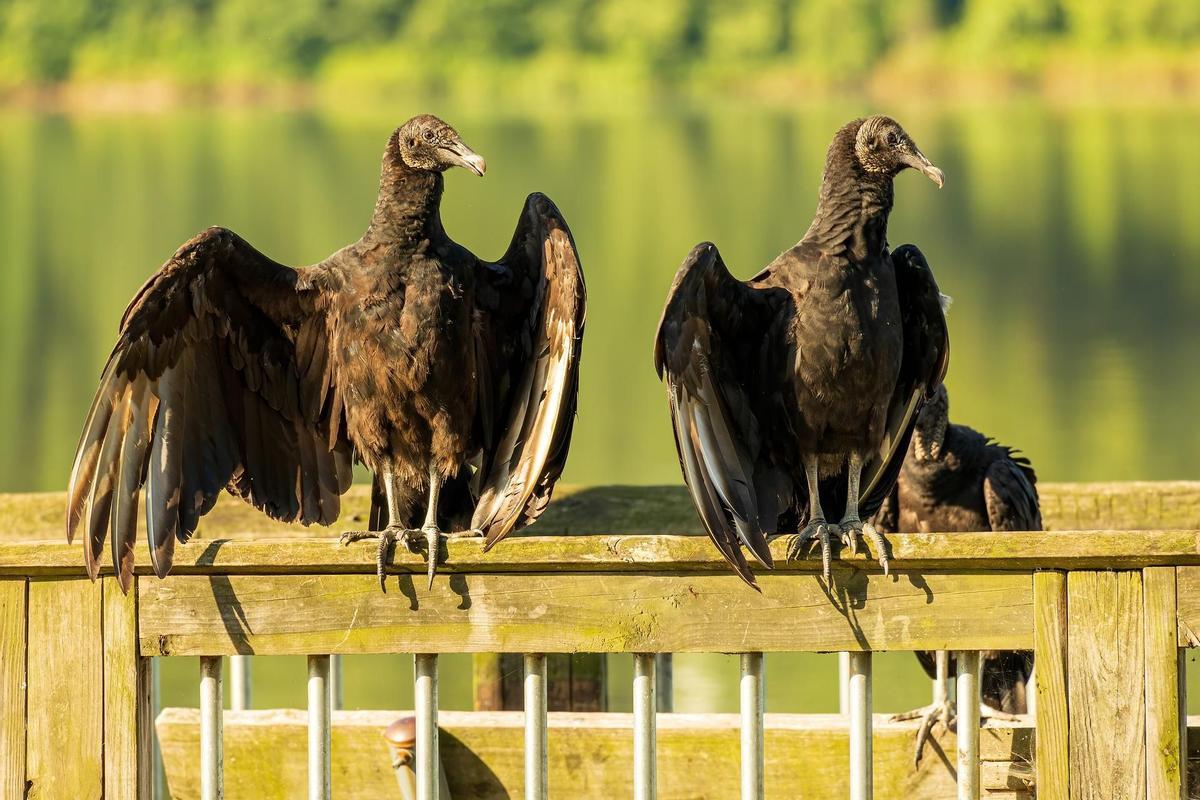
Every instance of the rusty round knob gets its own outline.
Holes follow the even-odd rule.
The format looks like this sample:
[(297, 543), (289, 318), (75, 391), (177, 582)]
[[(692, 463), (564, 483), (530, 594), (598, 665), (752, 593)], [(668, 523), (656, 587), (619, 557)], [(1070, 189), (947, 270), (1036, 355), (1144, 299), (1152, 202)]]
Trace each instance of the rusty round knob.
[(400, 749), (410, 749), (415, 746), (416, 719), (412, 715), (398, 719), (388, 726), (384, 734), (385, 739), (393, 746)]

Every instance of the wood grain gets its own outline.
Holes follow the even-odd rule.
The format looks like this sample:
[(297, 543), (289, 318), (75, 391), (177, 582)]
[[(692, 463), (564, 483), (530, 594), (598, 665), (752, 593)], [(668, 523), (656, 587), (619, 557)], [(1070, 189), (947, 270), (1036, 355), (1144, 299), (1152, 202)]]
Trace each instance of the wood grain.
[(1135, 571), (1104, 572), (1081, 571), (1068, 574), (1068, 682), (1070, 795), (1073, 800), (1144, 800), (1146, 796), (1146, 775), (1145, 636), (1143, 622), (1142, 573)]
[[(632, 722), (630, 714), (549, 714), (549, 786), (551, 798), (615, 798), (632, 796)], [(739, 719), (737, 714), (659, 714), (657, 728), (659, 800), (723, 800), (739, 796)], [(778, 799), (847, 797), (848, 736), (845, 719), (836, 715), (766, 714), (766, 797)], [(522, 713), (516, 712), (475, 713), (439, 712), (441, 752), (453, 797), (486, 800), (523, 796)], [(228, 797), (304, 797), (305, 713), (298, 710), (226, 713), (226, 788)], [(877, 798), (945, 798), (954, 796), (953, 772), (939, 755), (954, 752), (954, 735), (940, 731), (920, 769), (913, 771), (911, 755), (918, 722), (890, 723), (885, 715), (875, 716), (874, 773)], [(333, 712), (333, 796), (369, 799), (398, 796), (381, 733), (389, 722), (409, 712)], [(987, 799), (1032, 797), (1028, 791), (1014, 787), (1031, 755), (1032, 732), (1028, 724), (990, 723), (981, 732), (981, 751)], [(197, 797), (198, 713), (193, 709), (165, 709), (158, 721), (173, 798), (184, 800)]]
[(115, 578), (103, 578), (102, 583), (103, 605), (104, 708), (104, 763), (105, 793), (107, 798), (122, 798), (149, 797), (151, 774), (150, 705), (148, 660), (137, 656), (136, 594), (122, 595)]
[(17, 579), (0, 580), (0, 708), (3, 712), (0, 716), (0, 798), (18, 798), (24, 796), (25, 785), (26, 735), (25, 731), (26, 679), (26, 581)]
[(962, 576), (931, 572), (835, 576), (836, 592), (831, 599), (817, 577), (762, 575), (762, 593), (752, 591), (731, 573), (712, 575), (527, 575), (518, 580), (506, 575), (471, 575), (439, 580), (431, 592), (407, 576), (389, 581), (389, 592), (381, 593), (373, 575), (174, 577), (164, 581), (138, 580), (142, 655), (185, 655), (426, 652), (707, 652), (1030, 648), (1033, 642), (1032, 581), (1029, 574), (980, 572)]
[(1167, 566), (1143, 570), (1143, 585), (1145, 645), (1146, 752), (1147, 756), (1146, 797), (1174, 800), (1185, 800), (1184, 764), (1180, 744), (1180, 696), (1179, 651), (1175, 628), (1172, 623), (1176, 618), (1176, 570)]
[(1037, 731), (1036, 758), (1037, 779), (1042, 800), (1065, 800), (1069, 799), (1069, 748), (1067, 670), (1067, 580), (1065, 572), (1039, 571), (1033, 577), (1035, 609), (1034, 632)]
[(89, 800), (103, 796), (102, 748), (104, 729), (102, 616), (102, 585), (83, 579), (62, 580), (30, 580), (28, 592), (28, 627), (27, 762), (28, 800), (70, 799)]

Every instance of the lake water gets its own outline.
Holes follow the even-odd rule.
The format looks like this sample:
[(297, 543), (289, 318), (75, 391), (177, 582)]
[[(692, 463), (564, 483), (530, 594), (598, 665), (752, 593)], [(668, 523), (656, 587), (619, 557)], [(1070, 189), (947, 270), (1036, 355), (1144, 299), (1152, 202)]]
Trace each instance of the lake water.
[[(485, 257), (503, 252), (526, 193), (543, 190), (559, 204), (574, 232), (588, 280), (589, 312), (578, 423), (565, 479), (575, 483), (673, 483), (679, 480), (662, 388), (652, 370), (651, 343), (666, 289), (683, 256), (698, 240), (714, 240), (734, 274), (747, 277), (802, 235), (812, 215), (826, 145), (841, 122), (880, 109), (861, 106), (794, 110), (727, 106), (711, 108), (641, 107), (614, 112), (533, 115), (475, 109), (382, 108), (350, 113), (202, 110), (149, 114), (53, 114), (0, 110), (0, 369), (0, 492), (63, 489), (78, 431), (125, 304), (148, 274), (190, 236), (208, 225), (224, 224), (282, 263), (310, 264), (362, 234), (372, 208), (382, 147), (391, 130), (414, 111), (441, 112), (489, 162), (485, 180), (459, 170), (448, 176), (443, 218), (451, 235)], [(1200, 227), (1194, 204), (1200, 181), (1200, 110), (1060, 108), (1018, 104), (1001, 107), (891, 109), (948, 179), (943, 191), (913, 172), (899, 177), (889, 239), (919, 244), (954, 303), (949, 319), (953, 348), (949, 379), (953, 416), (1024, 450), (1046, 480), (1196, 479), (1200, 426), (1191, 424), (1200, 390), (1196, 358), (1200, 332)], [(785, 656), (769, 661), (770, 710), (831, 711), (836, 704), (833, 656)], [(399, 707), (411, 700), (411, 663), (400, 657), (362, 658), (347, 662), (347, 699), (353, 707)], [(676, 682), (680, 710), (735, 707), (734, 659), (713, 656), (679, 659)], [(877, 665), (877, 708), (892, 709), (927, 701), (928, 689), (908, 655), (896, 655)], [(273, 658), (260, 663), (257, 705), (303, 704), (302, 661)], [(168, 702), (194, 702), (195, 663), (181, 659), (167, 669)], [(467, 660), (447, 658), (444, 690), (449, 708), (470, 703)], [(627, 705), (626, 680), (613, 680), (614, 707)], [(614, 674), (629, 674), (627, 659), (613, 659)]]

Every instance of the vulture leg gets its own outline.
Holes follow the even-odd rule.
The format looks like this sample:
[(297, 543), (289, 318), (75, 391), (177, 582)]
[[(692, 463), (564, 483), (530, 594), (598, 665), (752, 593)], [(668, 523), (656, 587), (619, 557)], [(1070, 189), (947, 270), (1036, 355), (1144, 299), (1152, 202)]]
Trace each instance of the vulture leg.
[(789, 543), (788, 554), (789, 560), (798, 559), (805, 548), (811, 549), (811, 543), (818, 543), (821, 548), (823, 577), (828, 584), (831, 580), (831, 535), (836, 529), (825, 520), (819, 497), (818, 462), (816, 455), (808, 455), (804, 459), (809, 501), (809, 521), (805, 528), (793, 537)]
[(437, 524), (437, 514), (439, 498), (443, 480), (441, 475), (436, 468), (431, 465), (429, 472), (429, 494), (425, 520), (420, 532), (414, 531), (406, 532), (406, 536), (410, 549), (415, 550), (415, 540), (418, 533), (424, 535), (427, 544), (428, 582), (428, 588), (432, 589), (436, 568), (439, 540), (441, 532)]
[(388, 525), (381, 531), (349, 531), (342, 534), (340, 541), (342, 545), (370, 538), (379, 538), (377, 553), (377, 574), (381, 589), (386, 592), (386, 565), (391, 560), (392, 548), (398, 539), (403, 538), (406, 542), (410, 542), (412, 535), (422, 533), (406, 528), (401, 521), (405, 516), (405, 510), (401, 501), (401, 494), (397, 487), (397, 479), (391, 470), (383, 470), (383, 477), (388, 507)]
[(935, 654), (936, 676), (933, 682), (933, 701), (930, 705), (910, 711), (897, 714), (891, 717), (891, 721), (903, 721), (921, 718), (922, 723), (917, 732), (914, 756), (914, 768), (919, 767), (926, 742), (931, 738), (934, 728), (940, 721), (946, 730), (952, 729), (956, 721), (956, 710), (954, 702), (949, 698), (949, 651), (937, 651)]
[(848, 482), (846, 508), (840, 527), (842, 541), (850, 547), (852, 553), (857, 553), (858, 539), (860, 535), (867, 539), (877, 550), (879, 563), (882, 567), (884, 575), (888, 575), (889, 565), (885, 542), (881, 533), (869, 522), (864, 522), (860, 519), (858, 509), (860, 494), (860, 481), (863, 464), (862, 455), (852, 452), (848, 457), (847, 472)]

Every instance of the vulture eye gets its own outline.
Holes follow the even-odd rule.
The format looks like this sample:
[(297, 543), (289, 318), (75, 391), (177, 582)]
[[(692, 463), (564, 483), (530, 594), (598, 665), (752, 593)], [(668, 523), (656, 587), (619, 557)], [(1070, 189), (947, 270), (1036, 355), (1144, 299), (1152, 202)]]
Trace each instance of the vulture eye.
[(435, 138), (433, 131), (429, 130), (424, 132), (424, 138), (426, 142), (432, 143)]
[(887, 134), (886, 138), (886, 142), (889, 147), (896, 147), (899, 143), (899, 137), (896, 132), (892, 131)]

